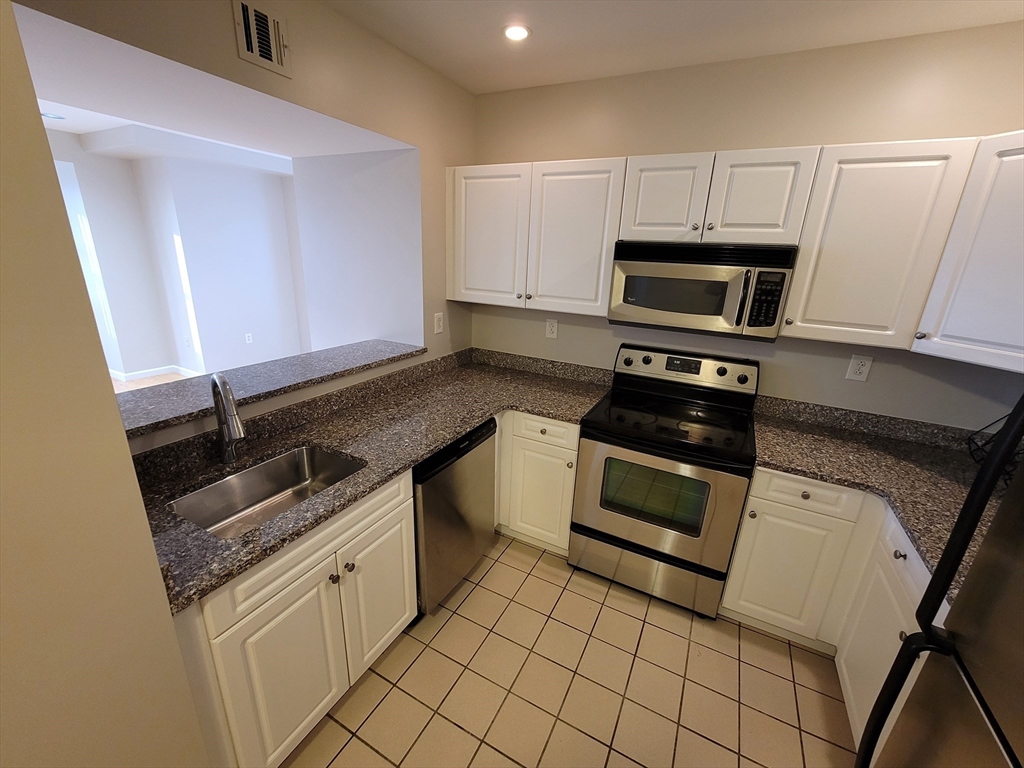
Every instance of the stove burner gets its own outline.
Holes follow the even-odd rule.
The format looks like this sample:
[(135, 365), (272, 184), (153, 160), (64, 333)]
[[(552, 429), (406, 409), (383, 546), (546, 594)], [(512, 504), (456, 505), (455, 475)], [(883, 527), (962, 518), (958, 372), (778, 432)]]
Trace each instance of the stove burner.
[(624, 412), (620, 411), (614, 415), (615, 421), (621, 424), (628, 423), (637, 428), (657, 422), (658, 418), (655, 414), (630, 410)]

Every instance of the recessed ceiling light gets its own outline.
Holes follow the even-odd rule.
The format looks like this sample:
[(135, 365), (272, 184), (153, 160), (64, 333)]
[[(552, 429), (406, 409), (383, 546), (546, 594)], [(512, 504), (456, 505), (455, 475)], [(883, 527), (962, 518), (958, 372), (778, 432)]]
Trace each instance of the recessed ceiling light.
[(530, 29), (522, 25), (511, 25), (504, 28), (504, 33), (507, 38), (514, 41), (520, 41), (526, 39), (530, 34)]
[(66, 119), (64, 116), (53, 113), (46, 112), (42, 112), (41, 117), (60, 120)]

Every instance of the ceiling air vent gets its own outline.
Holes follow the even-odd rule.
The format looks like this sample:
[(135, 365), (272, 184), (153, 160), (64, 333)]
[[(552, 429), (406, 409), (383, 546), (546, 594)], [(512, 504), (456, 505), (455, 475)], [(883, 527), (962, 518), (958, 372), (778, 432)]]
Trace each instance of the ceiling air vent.
[(287, 27), (285, 19), (274, 17), (267, 12), (241, 0), (235, 0), (234, 6), (238, 51), (241, 58), (290, 78), (290, 52), (287, 41)]

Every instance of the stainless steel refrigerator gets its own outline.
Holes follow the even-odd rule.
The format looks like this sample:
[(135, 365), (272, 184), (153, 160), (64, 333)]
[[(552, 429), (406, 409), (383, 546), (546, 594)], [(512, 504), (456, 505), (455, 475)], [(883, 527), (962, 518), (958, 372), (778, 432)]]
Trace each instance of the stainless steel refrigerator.
[[(1024, 426), (1024, 400), (1023, 396), (991, 444), (991, 449), (976, 478), (915, 616), (921, 631), (906, 636), (866, 724), (857, 758), (857, 768), (873, 765), (887, 768), (926, 767), (930, 768), (1019, 767), (1024, 756), (1024, 468), (1015, 473), (942, 627), (934, 627), (935, 618), (992, 494), (1019, 455)], [(906, 699), (880, 751), (875, 748), (898, 700)], [(908, 678), (915, 667), (921, 670), (907, 696)]]

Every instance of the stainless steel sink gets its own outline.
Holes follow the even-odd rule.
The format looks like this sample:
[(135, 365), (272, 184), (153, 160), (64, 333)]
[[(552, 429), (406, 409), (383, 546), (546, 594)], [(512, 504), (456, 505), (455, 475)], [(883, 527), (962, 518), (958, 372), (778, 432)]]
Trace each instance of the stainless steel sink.
[(315, 447), (302, 447), (259, 464), (171, 502), (172, 511), (222, 539), (237, 537), (295, 506), (322, 490), (350, 476), (365, 466), (362, 461), (332, 454)]

